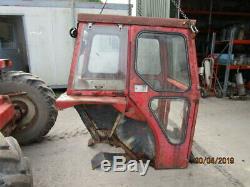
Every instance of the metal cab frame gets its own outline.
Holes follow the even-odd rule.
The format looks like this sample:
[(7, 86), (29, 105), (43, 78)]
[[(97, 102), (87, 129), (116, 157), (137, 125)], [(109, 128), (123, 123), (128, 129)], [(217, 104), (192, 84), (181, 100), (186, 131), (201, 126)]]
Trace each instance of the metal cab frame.
[[(190, 22), (195, 23), (192, 19), (189, 23), (187, 20), (174, 19), (152, 18), (136, 17), (86, 14), (80, 14), (78, 17), (77, 40), (76, 38), (75, 46), (68, 84), (67, 92), (58, 98), (56, 103), (58, 110), (80, 105), (110, 105), (117, 111), (128, 118), (146, 123), (152, 132), (154, 138), (155, 154), (153, 161), (153, 165), (156, 169), (173, 168), (183, 168), (187, 167), (192, 145), (199, 102), (199, 85), (196, 54), (195, 39), (194, 34), (190, 31), (189, 26)], [(94, 26), (107, 27), (127, 28), (128, 33), (127, 38), (127, 52), (125, 80), (125, 90), (81, 89), (74, 89), (74, 79), (76, 74), (79, 58), (82, 48), (82, 39), (86, 33), (83, 30)], [(173, 39), (173, 41), (178, 41), (179, 43), (183, 40), (185, 44), (186, 59), (187, 65), (184, 73), (187, 73), (189, 80), (186, 85), (172, 79), (162, 79), (159, 84), (165, 84), (168, 80), (173, 86), (156, 89), (158, 82), (151, 85), (149, 76), (140, 74), (136, 68), (138, 47), (138, 38), (143, 33), (149, 33), (145, 36), (151, 38), (150, 33), (158, 37), (160, 42), (165, 42), (165, 34), (170, 34), (178, 35), (177, 39)], [(171, 107), (177, 111), (184, 111), (181, 122), (183, 130), (181, 134), (181, 139), (177, 141), (171, 139), (168, 135), (168, 130), (164, 129), (169, 122), (169, 116), (176, 113), (170, 114)], [(161, 51), (162, 58), (168, 58), (165, 53), (163, 48)], [(150, 75), (156, 79), (160, 77), (156, 75)], [(164, 107), (164, 111), (158, 108)], [(140, 158), (134, 154), (134, 158)], [(178, 44), (173, 43), (173, 47)], [(128, 147), (124, 146), (126, 151)], [(172, 40), (171, 38), (166, 43)]]

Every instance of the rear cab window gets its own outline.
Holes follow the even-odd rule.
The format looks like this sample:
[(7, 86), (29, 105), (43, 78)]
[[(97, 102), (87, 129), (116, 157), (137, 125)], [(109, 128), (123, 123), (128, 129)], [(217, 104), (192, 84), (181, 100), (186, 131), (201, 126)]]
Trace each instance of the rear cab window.
[(85, 25), (81, 42), (80, 53), (78, 58), (78, 62), (76, 67), (76, 71), (74, 79), (73, 86), (75, 90), (102, 90), (121, 91), (125, 90), (126, 84), (126, 79), (125, 79), (127, 68), (127, 61), (128, 31), (127, 27), (120, 28), (117, 26), (108, 26), (94, 25), (90, 28), (86, 25)]

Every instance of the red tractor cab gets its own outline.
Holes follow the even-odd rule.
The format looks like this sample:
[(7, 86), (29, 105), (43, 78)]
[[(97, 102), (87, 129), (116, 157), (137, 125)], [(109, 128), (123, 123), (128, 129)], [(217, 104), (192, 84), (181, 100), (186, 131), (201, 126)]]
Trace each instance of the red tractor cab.
[(74, 32), (77, 36), (68, 84), (67, 92), (57, 99), (56, 104), (58, 109), (63, 109), (71, 107), (75, 107), (92, 137), (92, 143), (104, 142), (123, 148), (129, 159), (151, 160), (151, 164), (157, 169), (170, 168), (183, 168), (187, 167), (191, 150), (197, 114), (199, 99), (199, 86), (196, 56), (195, 35), (189, 27), (195, 25), (195, 21), (189, 20), (154, 18), (81, 14), (78, 17), (78, 29)]

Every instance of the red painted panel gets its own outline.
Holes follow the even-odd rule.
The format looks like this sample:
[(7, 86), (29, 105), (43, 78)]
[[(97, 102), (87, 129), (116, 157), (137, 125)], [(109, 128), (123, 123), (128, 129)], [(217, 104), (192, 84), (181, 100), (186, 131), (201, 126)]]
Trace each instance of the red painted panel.
[(89, 95), (83, 96), (75, 96), (69, 95), (65, 93), (66, 94), (62, 94), (56, 101), (56, 105), (57, 109), (61, 110), (67, 108), (72, 107), (76, 105), (85, 104), (113, 104), (122, 105), (125, 107), (127, 102), (125, 97), (117, 97), (101, 96), (87, 96)]
[[(173, 32), (182, 33), (186, 37), (188, 44), (188, 51), (190, 71), (192, 84), (191, 83), (191, 88), (187, 91), (182, 93), (160, 92), (155, 92), (150, 87), (147, 93), (136, 93), (134, 90), (134, 85), (140, 85), (145, 84), (143, 80), (137, 75), (134, 69), (134, 63), (132, 62), (130, 68), (131, 72), (130, 79), (129, 98), (136, 104), (138, 108), (143, 109), (142, 111), (154, 135), (156, 144), (156, 149), (155, 168), (183, 168), (187, 167), (188, 163), (188, 159), (190, 152), (189, 147), (192, 139), (194, 126), (195, 125), (194, 121), (196, 116), (196, 112), (197, 103), (199, 96), (198, 85), (197, 66), (195, 49), (194, 40), (191, 38), (190, 31), (184, 29), (180, 29), (156, 27), (145, 27), (133, 26), (131, 30), (131, 45), (132, 51), (131, 57), (133, 62), (135, 61), (135, 50), (134, 50), (136, 46), (135, 39), (138, 33), (143, 30), (147, 30), (167, 32)], [(180, 145), (174, 145), (168, 142), (159, 125), (149, 108), (149, 103), (152, 97), (174, 97), (187, 98), (190, 103), (188, 124), (187, 128), (186, 137), (184, 143)], [(179, 84), (179, 87), (184, 87)]]
[(1, 96), (0, 94), (0, 130), (4, 128), (13, 118), (14, 120), (15, 112), (15, 111), (14, 107), (7, 96)]

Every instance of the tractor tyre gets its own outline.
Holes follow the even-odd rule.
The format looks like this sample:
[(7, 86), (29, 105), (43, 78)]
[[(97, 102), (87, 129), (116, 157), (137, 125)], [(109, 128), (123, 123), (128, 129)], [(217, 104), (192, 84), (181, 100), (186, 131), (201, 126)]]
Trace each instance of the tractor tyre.
[(23, 155), (17, 141), (12, 137), (3, 138), (5, 137), (0, 133), (0, 183), (0, 187), (32, 187), (33, 185), (33, 179), (31, 170), (29, 162), (27, 158), (23, 156)]
[(35, 142), (41, 141), (43, 137), (47, 134), (54, 124), (56, 120), (58, 112), (55, 107), (55, 95), (51, 88), (47, 87), (44, 81), (35, 76), (31, 74), (20, 71), (10, 71), (2, 74), (2, 76), (0, 79), (0, 94), (4, 94), (9, 95), (11, 100), (14, 105), (19, 117), (17, 119), (15, 123), (16, 126), (14, 130), (11, 134), (11, 136), (15, 137), (20, 144), (25, 145)]

